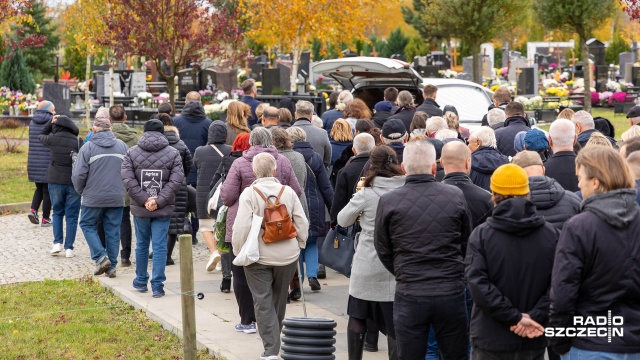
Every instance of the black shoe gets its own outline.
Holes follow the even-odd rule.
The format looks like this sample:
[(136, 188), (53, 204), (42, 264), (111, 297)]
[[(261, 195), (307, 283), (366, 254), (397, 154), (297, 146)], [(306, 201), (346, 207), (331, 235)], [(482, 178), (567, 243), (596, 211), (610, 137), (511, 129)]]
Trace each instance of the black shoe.
[(224, 279), (224, 277), (220, 286), (220, 291), (223, 293), (230, 293), (231, 281), (231, 279)]
[(317, 274), (317, 278), (320, 279), (325, 279), (326, 277), (326, 273), (325, 266), (321, 264), (320, 263), (319, 268)]
[(124, 267), (130, 267), (132, 263), (131, 262), (129, 259), (121, 259), (121, 266)]
[(105, 271), (111, 267), (111, 263), (109, 259), (105, 256), (101, 262), (97, 264), (94, 273), (94, 275), (102, 275)]
[(173, 259), (169, 258), (167, 258), (166, 262), (166, 266), (174, 265), (175, 263)]
[(348, 353), (348, 360), (362, 360), (363, 356), (363, 349), (365, 333), (357, 333), (351, 330), (347, 329)]
[(363, 349), (368, 352), (378, 352), (378, 348), (377, 344), (372, 344), (368, 343), (365, 341)]
[(308, 278), (310, 287), (312, 291), (319, 291), (321, 290), (321, 286), (317, 278), (313, 277), (310, 277)]
[(192, 235), (192, 245), (194, 245), (198, 244), (198, 242), (197, 237)]
[(36, 212), (32, 208), (28, 214), (28, 218), (32, 224), (40, 224), (40, 221)]
[(301, 290), (299, 289), (294, 289), (290, 292), (289, 297), (292, 299), (290, 300), (298, 301), (301, 297)]

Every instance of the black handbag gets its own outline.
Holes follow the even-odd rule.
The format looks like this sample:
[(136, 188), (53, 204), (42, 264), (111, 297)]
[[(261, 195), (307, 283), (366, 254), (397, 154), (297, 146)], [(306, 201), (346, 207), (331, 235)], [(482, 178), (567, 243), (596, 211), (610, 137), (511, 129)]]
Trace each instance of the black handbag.
[(323, 243), (319, 253), (319, 262), (327, 267), (335, 270), (349, 278), (351, 274), (351, 269), (355, 248), (357, 226), (352, 226), (348, 228), (343, 228), (337, 225), (329, 231)]

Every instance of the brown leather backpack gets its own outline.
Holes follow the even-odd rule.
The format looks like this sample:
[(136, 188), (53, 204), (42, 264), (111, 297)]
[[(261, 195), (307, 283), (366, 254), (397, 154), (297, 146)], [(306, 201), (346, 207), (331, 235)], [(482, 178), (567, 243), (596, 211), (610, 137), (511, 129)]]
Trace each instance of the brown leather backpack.
[[(267, 197), (259, 190), (255, 187), (251, 187), (265, 202), (264, 218), (262, 228), (264, 229), (263, 240), (266, 244), (292, 239), (297, 237), (297, 233), (285, 204), (280, 204), (280, 198), (286, 188), (283, 185), (277, 197), (272, 195)], [(271, 204), (268, 199), (275, 198), (275, 202)]]

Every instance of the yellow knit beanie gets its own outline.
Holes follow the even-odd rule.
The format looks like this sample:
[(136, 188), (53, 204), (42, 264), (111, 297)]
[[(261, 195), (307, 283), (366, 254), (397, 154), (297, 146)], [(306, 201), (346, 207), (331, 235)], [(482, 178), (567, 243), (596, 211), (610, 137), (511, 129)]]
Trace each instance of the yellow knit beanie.
[(528, 175), (520, 166), (512, 164), (505, 164), (496, 169), (490, 179), (490, 188), (494, 193), (502, 195), (525, 195), (530, 192), (528, 179)]

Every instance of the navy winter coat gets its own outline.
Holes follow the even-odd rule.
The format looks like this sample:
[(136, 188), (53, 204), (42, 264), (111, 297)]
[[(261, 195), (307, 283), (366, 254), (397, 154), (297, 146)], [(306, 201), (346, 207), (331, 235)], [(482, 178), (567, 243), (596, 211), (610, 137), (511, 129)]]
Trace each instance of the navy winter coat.
[(51, 120), (53, 116), (49, 111), (37, 110), (34, 115), (29, 125), (29, 138), (28, 161), (27, 166), (28, 178), (30, 182), (39, 183), (44, 183), (47, 170), (51, 160), (50, 155), (50, 150), (40, 142), (39, 137), (46, 124)]
[[(173, 122), (174, 126), (179, 130), (180, 137), (192, 154), (199, 147), (207, 144), (209, 126), (213, 122), (206, 117), (202, 104), (196, 101), (191, 101), (185, 105), (180, 115), (174, 117)], [(193, 166), (187, 176), (187, 184), (196, 186), (197, 182), (197, 171)]]
[(514, 140), (517, 133), (521, 131), (527, 132), (531, 129), (528, 121), (525, 117), (519, 116), (513, 116), (506, 119), (504, 123), (504, 127), (495, 131), (495, 135), (497, 143), (497, 149), (503, 154), (507, 156), (515, 156), (516, 152), (514, 146)]
[[(186, 212), (188, 200), (188, 195), (186, 181), (183, 181), (181, 189), (176, 193), (175, 208), (174, 212), (171, 217), (169, 230), (169, 234), (176, 235), (184, 233), (184, 221), (186, 216)], [(175, 127), (169, 126), (165, 126), (165, 136), (169, 142), (170, 146), (179, 151), (183, 167), (183, 171), (186, 175), (193, 166), (192, 156), (185, 144), (180, 138), (180, 136)]]
[(472, 153), (471, 169), (470, 176), (471, 179), (474, 184), (490, 192), (490, 177), (499, 166), (510, 163), (508, 157), (504, 155), (494, 148), (485, 146), (481, 146)]

